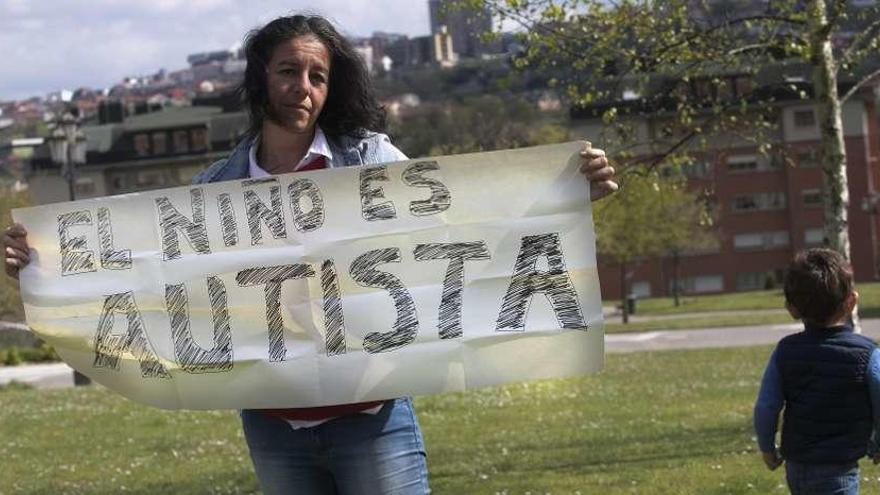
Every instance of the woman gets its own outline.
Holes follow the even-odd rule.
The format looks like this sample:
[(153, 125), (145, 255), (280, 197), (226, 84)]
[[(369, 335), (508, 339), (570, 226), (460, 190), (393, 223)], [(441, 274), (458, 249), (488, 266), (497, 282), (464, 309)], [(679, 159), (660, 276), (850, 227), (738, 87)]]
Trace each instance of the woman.
[[(193, 179), (196, 184), (318, 169), (381, 163), (407, 159), (383, 133), (386, 117), (376, 98), (366, 68), (351, 44), (322, 17), (291, 16), (278, 18), (249, 34), (244, 45), (247, 65), (241, 91), (250, 113), (250, 131), (226, 159), (219, 161)], [(421, 435), (409, 398), (306, 409), (244, 410), (241, 415), (245, 436), (264, 493), (418, 494), (428, 493), (426, 457)], [(583, 150), (581, 170), (591, 183), (591, 197), (595, 200), (616, 190), (613, 171), (601, 150)], [(25, 229), (16, 223), (5, 231), (6, 273), (17, 279), (19, 270), (29, 262)]]

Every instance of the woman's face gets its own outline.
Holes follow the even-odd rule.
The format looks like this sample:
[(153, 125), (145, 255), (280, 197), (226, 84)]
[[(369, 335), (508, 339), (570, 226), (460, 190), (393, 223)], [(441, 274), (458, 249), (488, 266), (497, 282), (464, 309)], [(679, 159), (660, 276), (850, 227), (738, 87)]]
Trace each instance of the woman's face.
[(314, 36), (306, 35), (292, 38), (278, 45), (275, 49), (267, 67), (268, 104), (267, 115), (272, 122), (290, 131), (299, 133), (312, 132), (327, 98), (331, 60), (330, 53), (326, 46)]

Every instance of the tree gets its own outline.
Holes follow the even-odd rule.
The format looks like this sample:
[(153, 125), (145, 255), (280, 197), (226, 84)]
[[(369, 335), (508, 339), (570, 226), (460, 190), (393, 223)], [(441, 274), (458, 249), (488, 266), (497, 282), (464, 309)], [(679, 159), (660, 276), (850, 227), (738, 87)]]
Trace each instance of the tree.
[[(461, 0), (460, 4), (477, 9), (489, 8), (503, 26), (513, 22), (525, 28), (522, 33), (527, 49), (516, 64), (545, 70), (550, 82), (564, 89), (574, 104), (594, 108), (613, 130), (617, 141), (606, 146), (618, 152), (618, 159), (634, 158), (650, 166), (665, 162), (678, 164), (699, 146), (705, 146), (709, 137), (723, 133), (744, 134), (765, 154), (774, 146), (769, 134), (776, 122), (774, 101), (794, 96), (817, 103), (821, 138), (821, 159), (825, 182), (825, 244), (849, 257), (847, 210), (849, 202), (841, 106), (880, 76), (880, 2), (870, 5), (842, 0), (617, 0)], [(665, 122), (657, 136), (650, 136), (647, 146), (637, 147), (626, 118), (663, 118)]]
[(688, 189), (686, 180), (682, 177), (673, 177), (665, 180), (659, 197), (656, 214), (661, 220), (661, 228), (657, 233), (662, 254), (668, 256), (672, 262), (672, 275), (671, 286), (675, 307), (679, 306), (681, 289), (680, 276), (681, 257), (686, 254), (715, 249), (719, 247), (719, 238), (713, 229), (714, 221), (708, 210), (706, 199), (703, 195)]
[(400, 135), (394, 140), (408, 156), (443, 155), (494, 150), (563, 142), (568, 140), (567, 129), (540, 113), (534, 104), (519, 98), (503, 99), (497, 96), (489, 95), (464, 99), (460, 104), (449, 102), (440, 105), (428, 104), (419, 108), (418, 113), (403, 116), (392, 122), (392, 133)]
[[(628, 270), (641, 259), (666, 253), (674, 253), (678, 257), (682, 252), (700, 247), (691, 241), (702, 236), (696, 232), (705, 232), (706, 207), (697, 194), (688, 190), (686, 183), (681, 177), (665, 176), (656, 172), (630, 169), (621, 174), (621, 188), (618, 193), (605, 200), (595, 204), (596, 243), (599, 254), (614, 260), (619, 265), (621, 293), (624, 300), (622, 315), (624, 323), (628, 323), (629, 312), (625, 299), (629, 293)], [(677, 288), (679, 280), (673, 279), (673, 286)]]

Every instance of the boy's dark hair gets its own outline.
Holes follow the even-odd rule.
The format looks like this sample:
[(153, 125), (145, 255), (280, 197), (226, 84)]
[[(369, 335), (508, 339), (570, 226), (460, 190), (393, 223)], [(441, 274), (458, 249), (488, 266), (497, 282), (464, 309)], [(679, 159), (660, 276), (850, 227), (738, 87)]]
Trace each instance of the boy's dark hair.
[(268, 95), (266, 72), (267, 66), (276, 47), (280, 44), (298, 36), (314, 36), (325, 45), (330, 53), (331, 63), (327, 98), (317, 122), (323, 131), (330, 135), (348, 135), (363, 136), (365, 130), (384, 131), (386, 124), (386, 113), (376, 98), (369, 74), (362, 59), (348, 40), (337, 31), (329, 21), (319, 16), (294, 15), (276, 18), (261, 28), (249, 32), (245, 39), (243, 49), (246, 60), (246, 68), (243, 80), (237, 90), (249, 111), (249, 134), (254, 135), (260, 132), (264, 120), (267, 116)]
[(850, 265), (840, 253), (829, 249), (815, 248), (798, 253), (787, 269), (784, 280), (784, 292), (787, 303), (797, 311), (805, 322), (817, 325), (825, 325), (842, 307), (846, 299), (853, 290), (853, 272)]

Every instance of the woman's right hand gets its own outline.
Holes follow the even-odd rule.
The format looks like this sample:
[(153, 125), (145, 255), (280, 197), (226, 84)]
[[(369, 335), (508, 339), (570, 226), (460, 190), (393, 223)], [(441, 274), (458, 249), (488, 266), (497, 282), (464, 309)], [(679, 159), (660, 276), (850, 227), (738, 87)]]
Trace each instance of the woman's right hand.
[(15, 223), (6, 229), (4, 233), (3, 241), (5, 256), (5, 264), (6, 274), (12, 278), (19, 279), (19, 270), (29, 263), (30, 259), (29, 254), (29, 249), (26, 238), (27, 232), (25, 228), (21, 224)]

